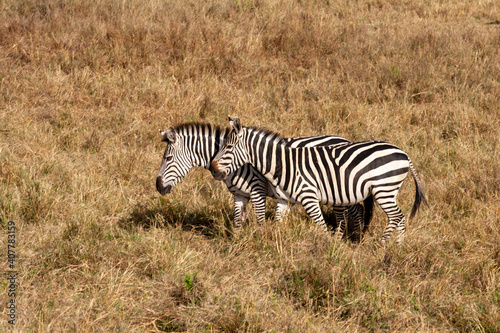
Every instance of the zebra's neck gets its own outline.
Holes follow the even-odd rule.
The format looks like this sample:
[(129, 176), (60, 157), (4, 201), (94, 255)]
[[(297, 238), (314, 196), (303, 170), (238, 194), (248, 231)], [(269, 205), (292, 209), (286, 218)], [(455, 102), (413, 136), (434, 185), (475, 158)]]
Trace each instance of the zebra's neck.
[(250, 128), (244, 128), (244, 133), (243, 138), (246, 149), (248, 151), (249, 163), (265, 177), (269, 181), (275, 186), (279, 180), (282, 168), (282, 153), (286, 149), (286, 140), (275, 133), (265, 130)]
[(192, 166), (200, 166), (209, 169), (212, 161), (222, 145), (224, 139), (229, 132), (229, 129), (225, 129), (210, 125), (211, 124), (201, 124), (196, 123), (192, 124), (184, 124), (175, 129), (175, 130), (185, 143), (183, 145), (189, 155), (191, 160)]

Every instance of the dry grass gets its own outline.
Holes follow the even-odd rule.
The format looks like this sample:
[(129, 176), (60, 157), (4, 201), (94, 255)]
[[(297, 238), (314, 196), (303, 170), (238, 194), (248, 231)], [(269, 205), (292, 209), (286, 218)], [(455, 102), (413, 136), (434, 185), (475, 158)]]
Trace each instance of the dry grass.
[[(264, 331), (268, 332), (343, 331), (500, 331), (500, 156), (499, 152), (500, 108), (500, 8), (497, 1), (240, 1), (144, 1), (0, 0), (0, 215), (3, 229), (9, 219), (18, 225), (18, 319), (14, 332)], [(226, 228), (232, 218), (231, 195), (204, 170), (193, 171), (169, 196), (160, 197), (153, 185), (163, 148), (156, 130), (187, 121), (205, 121), (225, 125), (227, 114), (240, 115), (245, 124), (270, 128), (287, 136), (333, 133), (354, 140), (379, 138), (398, 145), (410, 155), (425, 185), (430, 206), (409, 223), (404, 245), (378, 246), (386, 220), (379, 208), (363, 244), (335, 243), (331, 236), (317, 230), (298, 206), (283, 225), (251, 223), (237, 239), (229, 237)], [(411, 209), (414, 187), (409, 181), (398, 197), (405, 212)], [(0, 315), (0, 331), (8, 327), (5, 307)]]

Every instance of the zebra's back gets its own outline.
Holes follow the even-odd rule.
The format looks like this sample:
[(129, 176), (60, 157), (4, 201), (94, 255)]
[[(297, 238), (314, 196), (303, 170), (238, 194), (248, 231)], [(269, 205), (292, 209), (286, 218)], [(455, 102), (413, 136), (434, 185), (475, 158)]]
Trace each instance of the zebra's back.
[(290, 198), (295, 199), (307, 184), (315, 187), (318, 191), (319, 198), (321, 203), (333, 205), (350, 205), (361, 202), (369, 196), (372, 188), (384, 185), (384, 190), (391, 190), (390, 183), (399, 183), (406, 175), (409, 169), (409, 159), (406, 153), (394, 145), (381, 141), (363, 141), (365, 142), (346, 143), (331, 147), (308, 147), (295, 149), (286, 147), (282, 155), (282, 164), (286, 165), (281, 169), (279, 185)]

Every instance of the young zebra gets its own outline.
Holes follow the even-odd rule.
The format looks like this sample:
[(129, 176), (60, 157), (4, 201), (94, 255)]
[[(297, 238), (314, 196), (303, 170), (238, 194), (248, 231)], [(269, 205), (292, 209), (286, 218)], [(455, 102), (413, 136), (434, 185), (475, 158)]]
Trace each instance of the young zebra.
[[(421, 182), (407, 154), (398, 148), (388, 143), (379, 141), (368, 141), (345, 144), (329, 147), (314, 147), (290, 148), (278, 134), (266, 130), (243, 127), (237, 117), (230, 121), (232, 130), (212, 163), (215, 179), (224, 180), (229, 173), (246, 163), (252, 164), (277, 190), (282, 196), (288, 197), (290, 201), (302, 204), (310, 217), (320, 226), (325, 227), (323, 216), (319, 207), (319, 203), (337, 206), (353, 205), (362, 201), (371, 195), (388, 216), (389, 222), (382, 238), (382, 243), (386, 243), (392, 231), (397, 227), (399, 233), (398, 242), (402, 241), (405, 231), (405, 218), (396, 202), (396, 197), (409, 169), (413, 175), (416, 187), (415, 199), (410, 218), (414, 216), (422, 201), (426, 203)], [(341, 223), (339, 233), (343, 232)]]
[[(171, 192), (176, 184), (182, 180), (193, 167), (198, 166), (210, 169), (212, 162), (224, 140), (229, 133), (231, 129), (222, 129), (208, 124), (190, 123), (177, 126), (161, 133), (163, 141), (167, 143), (158, 175), (156, 181), (156, 187), (159, 193), (163, 195)], [(226, 177), (225, 184), (234, 197), (234, 229), (240, 229), (244, 220), (244, 214), (247, 203), (251, 199), (259, 222), (263, 222), (265, 215), (265, 208), (266, 196), (277, 198), (278, 202), (275, 220), (280, 221), (289, 211), (287, 199), (281, 197), (265, 178), (249, 164), (245, 164)], [(283, 139), (286, 145), (292, 147), (304, 147), (314, 145), (332, 145), (349, 143), (347, 140), (339, 137), (322, 135), (314, 137), (290, 138)], [(365, 212), (363, 221), (363, 206), (359, 204), (348, 207), (348, 214), (354, 218), (354, 233), (359, 234), (364, 227), (368, 225), (372, 215), (373, 198), (368, 198), (365, 202)], [(338, 221), (343, 215), (343, 209), (336, 209), (335, 214)]]

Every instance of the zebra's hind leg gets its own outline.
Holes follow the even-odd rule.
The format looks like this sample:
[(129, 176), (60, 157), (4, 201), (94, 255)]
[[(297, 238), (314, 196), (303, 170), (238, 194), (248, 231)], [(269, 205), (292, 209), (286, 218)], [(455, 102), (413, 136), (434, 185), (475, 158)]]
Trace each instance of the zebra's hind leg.
[(402, 242), (404, 238), (405, 234), (405, 221), (406, 219), (404, 215), (401, 220), (399, 222), (397, 226), (398, 234), (397, 242), (398, 244)]
[(335, 233), (335, 237), (337, 240), (341, 240), (346, 231), (347, 221), (348, 216), (347, 215), (347, 209), (344, 207), (333, 207), (333, 209), (337, 223), (337, 227)]
[[(380, 205), (388, 217), (389, 222), (386, 228), (382, 237), (381, 243), (384, 245), (386, 244), (391, 234), (397, 227), (400, 232), (405, 229), (405, 225), (404, 220), (405, 218), (402, 212), (395, 202), (390, 206), (386, 203), (384, 206)], [(398, 243), (403, 239), (400, 237)], [(403, 233), (404, 235), (404, 230)]]
[(286, 200), (277, 198), (277, 205), (275, 218), (276, 222), (281, 223), (283, 219), (287, 217), (290, 211), (290, 208), (288, 203)]
[(402, 184), (402, 179), (396, 187), (379, 186), (375, 188), (376, 193), (372, 192), (374, 198), (377, 203), (382, 209), (386, 214), (388, 218), (388, 224), (383, 234), (381, 241), (382, 245), (386, 244), (392, 232), (399, 226), (398, 230), (404, 230), (405, 224), (403, 220), (404, 216), (400, 208), (398, 207), (396, 199), (397, 194)]
[(249, 198), (238, 195), (234, 195), (234, 219), (233, 224), (235, 231), (240, 231), (244, 222), (246, 217), (245, 214), (246, 206), (249, 200)]

